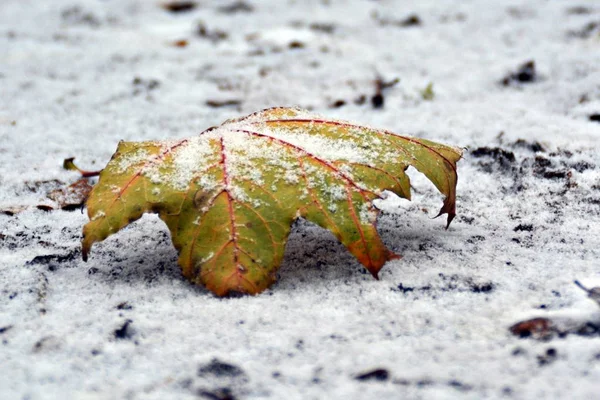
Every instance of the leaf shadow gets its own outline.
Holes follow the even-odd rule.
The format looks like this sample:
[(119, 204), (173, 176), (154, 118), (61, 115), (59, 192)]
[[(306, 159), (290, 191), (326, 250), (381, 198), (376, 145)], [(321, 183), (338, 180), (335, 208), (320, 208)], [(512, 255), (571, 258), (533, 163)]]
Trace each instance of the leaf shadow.
[(146, 214), (139, 220), (134, 222), (119, 233), (94, 246), (93, 255), (87, 263), (88, 274), (99, 280), (112, 284), (117, 282), (137, 286), (153, 286), (176, 280), (184, 280), (177, 262), (177, 252), (172, 244), (170, 234), (165, 223), (155, 215)]
[[(294, 224), (287, 243), (283, 262), (278, 274), (277, 290), (295, 289), (301, 286), (321, 286), (334, 282), (347, 283), (352, 282), (356, 283), (373, 279), (370, 274), (334, 236), (331, 232), (309, 221), (299, 218)], [(412, 252), (422, 253), (424, 246), (439, 248), (443, 248), (447, 236), (453, 234), (445, 229), (445, 225), (423, 215), (418, 215), (411, 211), (402, 211), (398, 213), (381, 212), (377, 224), (377, 229), (385, 245), (391, 250), (401, 255)], [(385, 272), (386, 266), (381, 272)]]
[[(186, 281), (177, 262), (178, 255), (172, 244), (170, 234), (164, 222), (155, 215), (147, 214), (119, 233), (94, 246), (93, 257), (87, 262), (88, 274), (95, 279), (111, 285), (120, 284), (145, 287), (167, 284), (174, 281)], [(294, 222), (286, 246), (283, 261), (277, 275), (276, 290), (295, 290), (301, 287), (311, 287), (327, 285), (335, 282), (357, 283), (373, 279), (370, 274), (335, 237), (331, 232), (307, 220), (299, 219)], [(385, 244), (392, 250), (401, 254), (406, 251), (418, 251), (421, 243), (432, 240), (433, 231), (445, 232), (442, 225), (438, 230), (436, 222), (422, 223), (423, 216), (412, 216), (408, 212), (401, 214), (381, 213), (378, 223), (378, 230)], [(200, 294), (210, 293), (206, 288), (189, 283)]]
[(286, 245), (284, 257), (281, 267), (278, 273), (277, 285), (279, 289), (283, 288), (310, 285), (317, 283), (321, 284), (325, 281), (340, 281), (350, 279), (373, 279), (370, 274), (335, 237), (331, 232), (305, 219), (298, 219), (294, 223)]

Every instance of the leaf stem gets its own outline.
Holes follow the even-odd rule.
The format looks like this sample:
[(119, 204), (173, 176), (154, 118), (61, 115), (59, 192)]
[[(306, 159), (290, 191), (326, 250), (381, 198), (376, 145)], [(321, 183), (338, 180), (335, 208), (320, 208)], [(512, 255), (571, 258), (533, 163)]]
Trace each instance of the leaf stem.
[(81, 175), (84, 178), (88, 178), (97, 176), (103, 171), (101, 170), (93, 171), (89, 171), (83, 170), (78, 167), (74, 164), (74, 157), (70, 157), (72, 158), (68, 158), (63, 161), (63, 168), (67, 170), (71, 170), (78, 171)]

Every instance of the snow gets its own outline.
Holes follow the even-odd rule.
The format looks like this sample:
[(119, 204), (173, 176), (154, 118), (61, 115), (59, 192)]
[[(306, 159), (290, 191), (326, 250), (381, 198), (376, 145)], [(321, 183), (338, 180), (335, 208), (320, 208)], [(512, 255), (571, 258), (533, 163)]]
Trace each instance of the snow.
[[(461, 155), (461, 148), (447, 148), (440, 152), (434, 150), (425, 161), (413, 155), (431, 145), (392, 133), (337, 120), (325, 120), (321, 116), (296, 108), (272, 108), (242, 118), (229, 120), (219, 126), (206, 130), (198, 135), (179, 141), (151, 142), (150, 146), (157, 148), (157, 152), (152, 154), (146, 150), (148, 143), (126, 143), (106, 169), (110, 172), (105, 178), (108, 182), (121, 174), (127, 177), (139, 173), (149, 178), (152, 183), (163, 185), (177, 191), (187, 191), (192, 182), (198, 182), (204, 191), (212, 191), (221, 184), (235, 200), (260, 206), (256, 199), (252, 202), (243, 187), (249, 181), (255, 186), (264, 186), (263, 172), (271, 176), (271, 186), (276, 183), (282, 173), (285, 181), (296, 186), (299, 181), (299, 170), (304, 176), (308, 187), (317, 187), (334, 201), (346, 198), (345, 186), (336, 186), (326, 180), (330, 176), (353, 183), (354, 187), (379, 194), (382, 188), (372, 187), (352, 175), (353, 164), (391, 171), (393, 167), (399, 180), (404, 180), (403, 170), (410, 164), (436, 164), (442, 168), (443, 152), (448, 150)], [(212, 179), (210, 170), (221, 170), (225, 178)], [(389, 145), (395, 145), (401, 152), (390, 150)], [(159, 194), (160, 190), (156, 187), (152, 193)], [(331, 209), (335, 213), (335, 204), (330, 204)], [(313, 163), (304, 163), (303, 158)]]
[[(203, 1), (191, 12), (172, 14), (153, 1), (48, 0), (43, 2), (3, 0), (0, 11), (0, 208), (31, 206), (24, 212), (0, 217), (0, 398), (69, 398), (192, 399), (229, 394), (237, 399), (484, 398), (594, 398), (600, 389), (600, 335), (574, 333), (544, 341), (517, 338), (507, 328), (532, 317), (553, 318), (564, 327), (588, 322), (600, 326), (600, 308), (572, 281), (576, 279), (589, 288), (600, 286), (600, 125), (589, 117), (600, 112), (600, 29), (583, 29), (600, 18), (600, 7), (596, 1), (561, 2), (496, 0), (483, 2), (395, 1), (246, 1), (254, 10), (224, 13), (222, 1)], [(458, 168), (457, 217), (447, 231), (435, 216), (442, 202), (434, 187), (422, 176), (409, 171), (414, 189), (411, 203), (391, 195), (375, 203), (382, 211), (377, 224), (385, 244), (404, 258), (387, 263), (375, 281), (329, 233), (303, 221), (294, 225), (277, 283), (260, 296), (220, 299), (182, 279), (166, 226), (154, 216), (145, 217), (93, 248), (88, 263), (81, 262), (80, 239), (87, 216), (79, 211), (43, 211), (35, 208), (59, 182), (74, 183), (78, 174), (60, 169), (63, 159), (74, 156), (84, 170), (100, 169), (107, 163), (120, 141), (174, 140), (195, 136), (208, 127), (272, 106), (299, 106), (330, 118), (341, 119), (467, 148)], [(538, 78), (534, 82), (501, 84), (503, 78), (534, 59)], [(401, 81), (384, 92), (385, 106), (375, 110), (370, 103), (376, 79)], [(227, 32), (226, 39), (212, 40), (195, 35), (200, 20), (211, 31)], [(388, 380), (357, 380), (356, 376), (380, 368), (388, 370)], [(397, 22), (417, 14), (422, 25), (402, 27)], [(433, 82), (434, 100), (425, 102), (420, 92)], [(188, 47), (172, 46), (179, 39), (189, 39)], [(217, 368), (213, 359), (239, 368)], [(220, 107), (207, 105), (208, 100), (230, 104)]]

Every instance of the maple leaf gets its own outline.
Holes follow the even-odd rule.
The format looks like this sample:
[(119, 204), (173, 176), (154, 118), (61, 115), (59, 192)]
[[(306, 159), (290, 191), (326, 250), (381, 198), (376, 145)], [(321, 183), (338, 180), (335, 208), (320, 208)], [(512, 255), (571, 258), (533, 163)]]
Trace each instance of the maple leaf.
[(173, 141), (120, 142), (117, 151), (103, 171), (87, 202), (89, 221), (84, 228), (82, 257), (86, 260), (93, 243), (101, 241), (147, 213), (157, 213), (170, 230), (173, 243), (179, 253), (179, 263), (185, 277), (197, 284), (202, 284), (219, 296), (230, 292), (259, 293), (275, 281), (276, 272), (283, 259), (285, 246), (293, 221), (301, 216), (331, 231), (337, 238), (375, 277), (386, 261), (399, 257), (384, 246), (376, 230), (377, 211), (372, 201), (381, 197), (385, 189), (410, 200), (410, 183), (405, 171), (410, 165), (427, 176), (445, 197), (439, 215), (446, 213), (448, 225), (455, 215), (456, 162), (461, 158), (461, 151), (453, 147), (340, 121), (328, 120), (296, 108), (272, 108), (238, 119), (229, 120), (194, 137)]

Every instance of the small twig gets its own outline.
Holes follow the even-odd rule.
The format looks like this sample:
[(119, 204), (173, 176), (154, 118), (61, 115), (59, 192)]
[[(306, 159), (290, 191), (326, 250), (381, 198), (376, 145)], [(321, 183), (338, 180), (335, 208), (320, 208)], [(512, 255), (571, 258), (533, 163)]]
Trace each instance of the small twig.
[(398, 77), (390, 81), (385, 81), (380, 77), (378, 77), (375, 82), (376, 88), (376, 93), (371, 97), (371, 102), (374, 108), (382, 108), (384, 104), (384, 100), (383, 91), (396, 85), (400, 80)]
[(574, 283), (580, 288), (589, 294), (591, 294), (592, 291), (591, 290), (587, 288), (577, 280), (575, 280)]
[(575, 280), (574, 283), (588, 294), (588, 298), (592, 299), (593, 300), (599, 305), (600, 305), (600, 287), (594, 287), (590, 289), (589, 289), (582, 285), (579, 281)]

